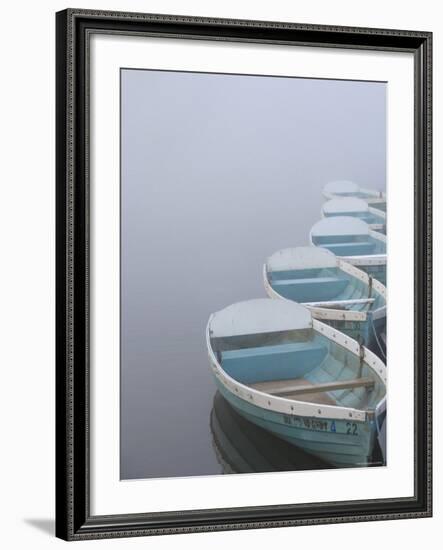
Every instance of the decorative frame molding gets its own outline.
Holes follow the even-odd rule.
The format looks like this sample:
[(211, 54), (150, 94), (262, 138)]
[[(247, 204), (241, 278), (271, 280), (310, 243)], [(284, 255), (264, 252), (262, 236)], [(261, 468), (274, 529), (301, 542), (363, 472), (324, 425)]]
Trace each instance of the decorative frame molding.
[[(411, 31), (314, 25), (277, 22), (219, 19), (168, 15), (69, 9), (56, 14), (56, 233), (56, 536), (68, 540), (213, 531), (428, 517), (432, 514), (432, 189), (432, 33)], [(347, 48), (410, 52), (414, 54), (415, 76), (415, 386), (415, 493), (413, 497), (342, 502), (269, 506), (104, 516), (91, 516), (89, 505), (89, 271), (89, 38), (94, 33), (118, 34), (298, 45), (332, 48)]]

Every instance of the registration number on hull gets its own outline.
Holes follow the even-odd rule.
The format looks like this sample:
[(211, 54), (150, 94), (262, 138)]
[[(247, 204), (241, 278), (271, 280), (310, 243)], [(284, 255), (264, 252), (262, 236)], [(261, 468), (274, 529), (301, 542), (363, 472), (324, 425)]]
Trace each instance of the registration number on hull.
[(318, 431), (329, 431), (328, 426), (328, 421), (314, 418), (306, 417), (295, 416), (283, 415), (284, 420), (285, 424), (292, 425), (296, 427), (301, 428)]
[[(337, 433), (337, 429), (336, 422), (316, 418), (295, 416), (287, 415), (283, 415), (283, 419), (285, 424), (304, 429), (316, 431)], [(357, 436), (358, 434), (357, 424), (352, 422), (347, 422), (343, 433), (347, 435)]]

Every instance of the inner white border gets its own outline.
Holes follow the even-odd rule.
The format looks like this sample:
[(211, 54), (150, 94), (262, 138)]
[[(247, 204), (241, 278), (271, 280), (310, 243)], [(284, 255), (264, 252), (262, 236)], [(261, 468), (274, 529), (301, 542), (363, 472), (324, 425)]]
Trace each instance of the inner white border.
[[(91, 511), (94, 515), (279, 504), (400, 497), (413, 495), (413, 257), (413, 54), (249, 44), (173, 39), (96, 35), (91, 38), (91, 392)], [(388, 158), (387, 181), (389, 213), (388, 266), (388, 362), (389, 380), (388, 403), (388, 466), (384, 468), (194, 477), (128, 481), (119, 481), (119, 157), (119, 80), (121, 67), (275, 75), (384, 81), (388, 82), (387, 105), (388, 127)]]

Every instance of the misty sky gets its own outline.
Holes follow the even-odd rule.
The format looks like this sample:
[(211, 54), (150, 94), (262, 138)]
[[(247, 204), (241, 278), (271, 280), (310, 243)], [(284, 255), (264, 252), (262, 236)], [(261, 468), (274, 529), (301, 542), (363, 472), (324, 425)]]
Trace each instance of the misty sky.
[(321, 191), (326, 181), (349, 178), (362, 186), (384, 190), (386, 166), (386, 84), (378, 83), (134, 70), (122, 70), (121, 293), (121, 405), (121, 478), (156, 477), (220, 473), (211, 443), (209, 416), (215, 391), (205, 349), (205, 327), (210, 313), (237, 301), (265, 296), (261, 271), (265, 258), (281, 248), (306, 244), (311, 226), (320, 218)]

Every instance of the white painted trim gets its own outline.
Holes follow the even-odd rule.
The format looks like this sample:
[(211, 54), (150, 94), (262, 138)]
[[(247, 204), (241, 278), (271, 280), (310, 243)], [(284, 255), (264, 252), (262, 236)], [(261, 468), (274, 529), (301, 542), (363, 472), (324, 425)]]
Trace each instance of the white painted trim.
[(386, 220), (387, 219), (386, 212), (382, 211), (375, 207), (369, 206), (369, 212), (373, 214)]
[(387, 261), (387, 254), (379, 254), (377, 255), (370, 255), (348, 256), (340, 256), (340, 258), (351, 264), (355, 266), (365, 266), (382, 265), (386, 265)]
[(387, 240), (386, 235), (385, 235), (381, 233), (373, 230), (369, 230), (369, 235), (376, 239), (385, 243), (387, 242)]
[(367, 312), (362, 311), (346, 310), (337, 309), (329, 308), (325, 308), (313, 306), (307, 306), (311, 312), (314, 319), (336, 321), (334, 320), (349, 321), (365, 321), (367, 317)]
[(346, 261), (340, 258), (339, 257), (338, 264), (339, 268), (350, 275), (365, 283), (365, 284), (369, 284), (369, 278), (368, 274)]
[(387, 367), (379, 357), (374, 353), (365, 347), (364, 350), (364, 359), (368, 366), (372, 368), (378, 375), (381, 378), (385, 385), (387, 384)]
[(372, 281), (373, 287), (373, 289), (384, 297), (385, 301), (387, 301), (387, 289), (385, 285), (378, 280), (373, 278), (373, 283)]
[(301, 302), (302, 305), (306, 307), (323, 307), (342, 306), (358, 304), (371, 304), (375, 302), (375, 298), (355, 298), (357, 299), (339, 300), (334, 300), (326, 301), (328, 300), (321, 301), (305, 302)]
[(263, 280), (266, 293), (270, 298), (277, 299), (286, 299), (274, 290), (271, 285), (269, 281), (267, 267), (267, 266), (266, 262), (263, 266), (262, 275), (263, 273)]
[(384, 203), (386, 202), (386, 198), (375, 198), (373, 199), (365, 199), (368, 203), (368, 204), (372, 205), (380, 203)]
[[(371, 195), (380, 202), (386, 200), (386, 194), (385, 192), (381, 192), (373, 189), (367, 188), (360, 188), (359, 191), (366, 194)], [(371, 201), (375, 199), (370, 199), (369, 199)]]

